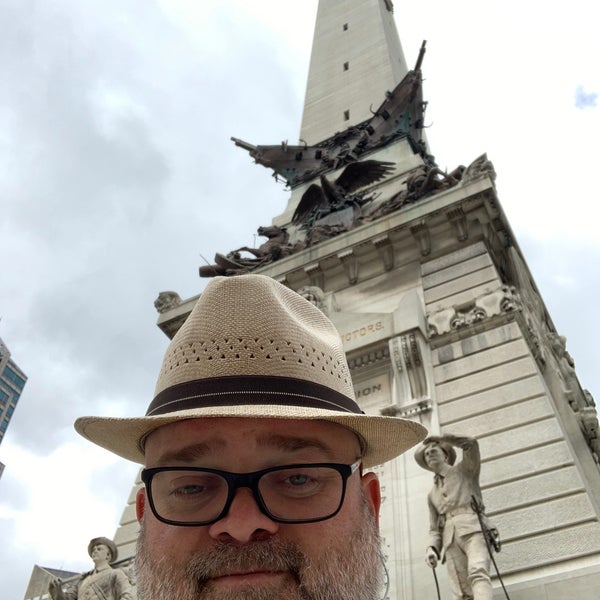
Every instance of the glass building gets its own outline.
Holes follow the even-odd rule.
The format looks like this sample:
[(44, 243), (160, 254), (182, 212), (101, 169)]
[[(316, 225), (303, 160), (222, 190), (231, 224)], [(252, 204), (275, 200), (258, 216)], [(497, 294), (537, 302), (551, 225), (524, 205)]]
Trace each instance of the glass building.
[(1, 443), (27, 380), (27, 377), (11, 358), (10, 352), (0, 337), (0, 443)]

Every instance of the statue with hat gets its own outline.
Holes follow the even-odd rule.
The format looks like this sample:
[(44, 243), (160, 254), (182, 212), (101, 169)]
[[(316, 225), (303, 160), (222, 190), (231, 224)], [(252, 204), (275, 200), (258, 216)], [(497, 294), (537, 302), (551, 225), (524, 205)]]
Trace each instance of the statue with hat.
[(49, 583), (49, 592), (52, 600), (134, 600), (134, 594), (128, 577), (122, 570), (111, 566), (117, 559), (118, 555), (117, 547), (113, 541), (105, 537), (98, 537), (90, 540), (88, 547), (88, 553), (94, 563), (94, 569), (81, 575), (76, 584), (67, 589), (62, 589), (65, 582), (56, 577)]
[(428, 432), (417, 422), (395, 417), (365, 414), (358, 405), (342, 341), (335, 326), (319, 308), (285, 285), (259, 274), (212, 278), (167, 349), (146, 416), (121, 418), (85, 416), (75, 422), (78, 433), (124, 458), (144, 464), (141, 487), (136, 496), (136, 509), (140, 527), (135, 563), (138, 600), (198, 600), (202, 598), (246, 600), (377, 600), (385, 594), (385, 576), (378, 525), (381, 495), (378, 477), (370, 468), (396, 457), (420, 442)]
[[(492, 600), (493, 595), (490, 577), (490, 567), (491, 553), (489, 543), (486, 537), (488, 531), (493, 531), (485, 517), (479, 480), (480, 470), (480, 454), (478, 441), (474, 438), (447, 433), (441, 436), (429, 436), (415, 452), (415, 460), (421, 467), (434, 473), (434, 484), (428, 495), (428, 503), (430, 519), (429, 542), (426, 552), (426, 563), (434, 570), (440, 560), (446, 563), (453, 600)], [(462, 459), (457, 463), (456, 447), (462, 451)]]

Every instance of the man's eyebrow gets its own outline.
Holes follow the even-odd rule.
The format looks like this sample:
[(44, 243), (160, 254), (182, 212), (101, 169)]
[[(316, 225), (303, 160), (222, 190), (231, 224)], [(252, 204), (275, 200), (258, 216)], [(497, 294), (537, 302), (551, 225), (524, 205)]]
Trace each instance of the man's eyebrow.
[(277, 434), (265, 434), (258, 437), (257, 442), (259, 446), (271, 448), (288, 452), (295, 452), (306, 449), (315, 449), (321, 451), (329, 458), (333, 458), (334, 452), (330, 446), (318, 439), (307, 437), (300, 437)]
[(160, 457), (157, 462), (159, 466), (167, 466), (172, 463), (191, 463), (200, 459), (204, 458), (207, 454), (212, 453), (221, 449), (227, 444), (223, 439), (215, 439), (208, 442), (196, 443), (174, 450), (163, 453)]

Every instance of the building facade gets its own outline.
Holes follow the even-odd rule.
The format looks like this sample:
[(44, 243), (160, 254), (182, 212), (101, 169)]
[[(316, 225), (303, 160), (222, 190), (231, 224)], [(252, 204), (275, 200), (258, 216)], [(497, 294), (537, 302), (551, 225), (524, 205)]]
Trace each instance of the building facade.
[(1, 443), (17, 405), (27, 380), (26, 376), (16, 363), (12, 360), (10, 351), (0, 337), (0, 443)]

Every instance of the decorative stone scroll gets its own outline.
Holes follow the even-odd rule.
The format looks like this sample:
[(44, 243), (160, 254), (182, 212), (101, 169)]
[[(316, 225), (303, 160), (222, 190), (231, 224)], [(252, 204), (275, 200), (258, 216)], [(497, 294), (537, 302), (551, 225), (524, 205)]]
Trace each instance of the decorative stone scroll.
[(503, 285), (493, 291), (476, 298), (469, 308), (460, 310), (456, 307), (447, 308), (427, 315), (428, 333), (430, 338), (476, 324), (497, 315), (521, 310), (522, 306), (519, 296), (514, 286)]

